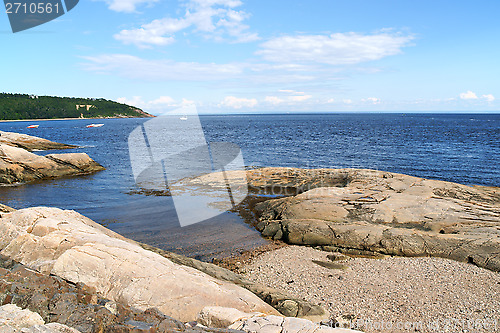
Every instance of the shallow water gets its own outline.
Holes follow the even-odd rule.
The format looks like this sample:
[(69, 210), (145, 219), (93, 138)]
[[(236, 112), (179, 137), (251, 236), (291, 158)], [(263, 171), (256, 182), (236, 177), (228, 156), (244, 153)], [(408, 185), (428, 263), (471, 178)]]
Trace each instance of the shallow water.
[[(404, 114), (331, 114), (289, 115), (256, 115), (200, 116), (207, 141), (224, 141), (238, 144), (241, 148), (246, 166), (281, 166), (314, 168), (319, 167), (335, 168), (348, 167), (377, 169), (461, 183), (500, 186), (500, 115)], [(265, 242), (256, 231), (236, 214), (228, 212), (204, 222), (183, 228), (179, 226), (171, 198), (164, 196), (149, 196), (131, 193), (136, 189), (130, 163), (127, 140), (131, 131), (149, 119), (109, 119), (96, 121), (75, 119), (62, 121), (14, 122), (0, 123), (0, 130), (31, 134), (55, 141), (82, 146), (73, 152), (85, 152), (106, 167), (106, 171), (86, 176), (66, 178), (21, 185), (0, 187), (0, 202), (16, 208), (39, 206), (50, 206), (75, 210), (125, 236), (162, 248), (206, 260), (239, 252)], [(104, 127), (88, 129), (84, 126), (94, 122), (104, 123)], [(40, 125), (39, 129), (25, 129), (31, 123)], [(51, 151), (38, 154), (55, 153)]]

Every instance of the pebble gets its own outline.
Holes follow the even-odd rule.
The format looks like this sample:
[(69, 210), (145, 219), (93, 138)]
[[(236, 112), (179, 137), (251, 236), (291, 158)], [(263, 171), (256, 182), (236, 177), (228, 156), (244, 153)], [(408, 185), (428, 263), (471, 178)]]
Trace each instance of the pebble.
[(494, 272), (466, 263), (457, 262), (449, 259), (424, 257), (417, 258), (399, 257), (388, 257), (384, 259), (350, 258), (346, 261), (347, 269), (339, 270), (319, 266), (312, 261), (325, 261), (330, 253), (308, 247), (289, 246), (261, 254), (243, 267), (241, 271), (249, 280), (282, 290), (316, 304), (325, 304), (331, 316), (331, 323), (349, 321), (353, 328), (368, 332), (436, 332), (440, 331), (453, 332), (489, 332), (500, 331), (500, 273)]

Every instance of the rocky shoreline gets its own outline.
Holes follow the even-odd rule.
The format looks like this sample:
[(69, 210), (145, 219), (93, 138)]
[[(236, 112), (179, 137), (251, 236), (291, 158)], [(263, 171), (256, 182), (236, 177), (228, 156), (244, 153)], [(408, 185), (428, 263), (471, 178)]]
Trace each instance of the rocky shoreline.
[[(285, 332), (310, 331), (318, 329), (329, 331), (327, 327), (321, 327), (309, 320), (294, 318), (298, 316), (318, 320), (325, 318), (326, 312), (322, 308), (272, 289), (248, 281), (232, 272), (216, 266), (156, 249), (127, 239), (72, 211), (41, 207), (16, 210), (1, 204), (0, 209), (0, 301), (0, 329), (9, 331), (44, 332), (159, 332), (182, 331), (230, 331), (229, 326), (255, 331), (256, 327), (273, 325)], [(0, 182), (11, 184), (98, 171), (104, 169), (85, 154), (53, 154), (38, 156), (29, 151), (53, 149), (69, 149), (74, 147), (26, 135), (0, 132)]]
[(90, 158), (87, 154), (83, 153), (50, 154), (43, 156), (36, 155), (31, 151), (40, 150), (67, 149), (77, 148), (75, 146), (57, 143), (47, 140), (27, 135), (8, 132), (0, 132), (0, 183), (7, 184), (24, 183), (39, 180), (87, 174), (104, 170), (104, 167)]
[[(416, 257), (438, 256), (466, 262), (500, 272), (500, 192), (498, 188), (462, 185), (373, 170), (333, 169), (308, 170), (285, 168), (264, 168), (242, 172), (215, 173), (184, 181), (182, 185), (200, 191), (212, 187), (226, 186), (226, 181), (247, 179), (251, 193), (272, 195), (252, 207), (257, 217), (255, 227), (266, 237), (292, 244), (310, 246), (298, 248), (278, 245), (272, 251), (248, 256), (240, 266), (244, 276), (218, 266), (157, 249), (122, 237), (76, 212), (44, 207), (15, 210), (0, 204), (0, 330), (7, 332), (203, 332), (225, 332), (338, 333), (355, 331), (330, 327), (339, 324), (331, 305), (323, 301), (334, 289), (325, 294), (316, 290), (343, 271), (347, 272), (356, 262), (345, 263), (341, 254), (310, 254), (311, 246), (330, 251), (362, 255), (381, 255)], [(0, 132), (0, 183), (12, 183), (95, 172), (104, 168), (84, 154), (51, 154), (44, 157), (33, 154), (32, 150), (74, 148), (29, 136)], [(323, 275), (320, 279), (301, 276), (305, 273)], [(386, 267), (401, 267), (395, 258)], [(315, 290), (314, 295), (323, 295), (323, 300), (310, 295), (308, 290)], [(382, 302), (369, 303), (368, 312)], [(303, 289), (286, 288), (295, 286), (295, 278)], [(356, 267), (371, 266), (366, 261)], [(288, 277), (287, 266), (294, 271)], [(357, 282), (348, 288), (364, 284)], [(494, 282), (491, 289), (499, 288)], [(492, 307), (493, 314), (500, 310)]]
[[(0, 296), (4, 304), (14, 304), (40, 314), (43, 320), (67, 325), (83, 332), (166, 332), (198, 330), (211, 331), (215, 329), (238, 330), (245, 332), (260, 332), (269, 329), (290, 333), (319, 331), (324, 333), (345, 331), (313, 323), (328, 318), (322, 308), (274, 289), (248, 281), (234, 273), (217, 266), (163, 251), (140, 245), (117, 234), (73, 211), (65, 211), (54, 208), (37, 207), (2, 213), (0, 217), (0, 252), (3, 269), (0, 269)], [(286, 316), (286, 313), (304, 318)]]
[[(470, 263), (495, 271), (500, 271), (500, 188), (480, 186), (469, 186), (453, 183), (373, 170), (347, 169), (322, 169), (265, 168), (246, 171), (246, 177), (250, 188), (254, 193), (275, 195), (275, 198), (260, 203), (255, 206), (257, 217), (256, 228), (266, 237), (296, 245), (319, 246), (325, 250), (356, 254), (373, 253), (402, 256), (437, 256)], [(200, 184), (209, 187), (221, 187), (225, 181), (222, 173), (214, 173), (190, 180), (193, 186), (200, 188)], [(224, 174), (230, 181), (242, 179), (241, 171), (229, 171)]]

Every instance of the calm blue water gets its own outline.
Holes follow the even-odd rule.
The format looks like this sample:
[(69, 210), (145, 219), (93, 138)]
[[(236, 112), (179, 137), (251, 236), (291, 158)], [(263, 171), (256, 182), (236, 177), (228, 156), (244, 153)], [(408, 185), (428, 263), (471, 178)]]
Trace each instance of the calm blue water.
[[(241, 147), (246, 165), (257, 166), (323, 167), (334, 168), (352, 167), (376, 169), (467, 184), (500, 186), (500, 115), (408, 114), (320, 114), (288, 115), (258, 115), (202, 116), (201, 121), (208, 141), (223, 141), (236, 143)], [(0, 187), (0, 202), (16, 208), (39, 206), (50, 206), (75, 210), (128, 237), (170, 250), (207, 260), (214, 256), (228, 255), (263, 243), (258, 233), (248, 226), (235, 213), (227, 213), (202, 223), (183, 228), (179, 227), (171, 200), (167, 197), (131, 195), (130, 191), (135, 189), (128, 154), (127, 139), (130, 132), (148, 119), (111, 119), (98, 121), (106, 125), (100, 128), (84, 128), (92, 120), (76, 120), (29, 122), (40, 124), (38, 129), (26, 129), (27, 122), (0, 123), (0, 130), (31, 134), (55, 141), (82, 146), (74, 152), (85, 152), (108, 169), (92, 175), (39, 182), (14, 187), (6, 186)]]

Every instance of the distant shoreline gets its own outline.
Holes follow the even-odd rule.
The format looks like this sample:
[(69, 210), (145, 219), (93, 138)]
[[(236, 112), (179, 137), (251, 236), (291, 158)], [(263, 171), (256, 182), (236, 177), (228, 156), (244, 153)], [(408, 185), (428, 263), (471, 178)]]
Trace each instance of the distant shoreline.
[(65, 120), (96, 120), (117, 119), (133, 119), (131, 118), (142, 119), (153, 118), (154, 116), (152, 117), (112, 117), (98, 118), (100, 117), (92, 118), (63, 118), (43, 119), (26, 119), (6, 120), (0, 120), (0, 123), (5, 122), (28, 122), (43, 121), (47, 121), (58, 120), (56, 121)]

